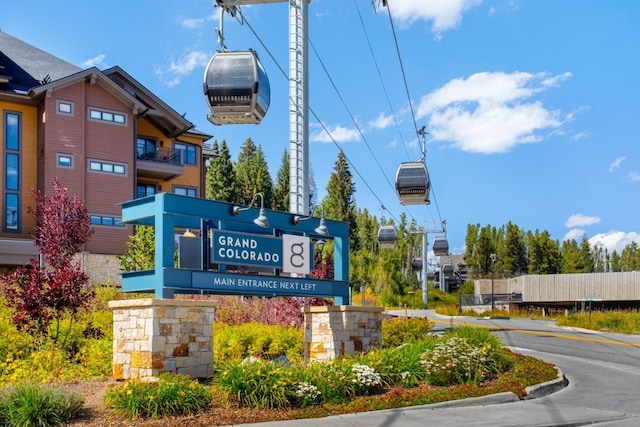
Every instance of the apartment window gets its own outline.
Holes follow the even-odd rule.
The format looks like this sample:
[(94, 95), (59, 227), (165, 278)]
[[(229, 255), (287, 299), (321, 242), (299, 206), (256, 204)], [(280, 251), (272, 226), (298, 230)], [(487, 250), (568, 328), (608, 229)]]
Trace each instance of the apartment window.
[(174, 142), (174, 152), (176, 156), (180, 156), (181, 162), (183, 164), (197, 165), (197, 146), (178, 142)]
[(99, 172), (109, 173), (113, 174), (124, 175), (126, 174), (126, 166), (122, 164), (113, 163), (94, 160), (89, 160), (89, 167), (90, 171)]
[(63, 167), (72, 168), (73, 166), (73, 156), (64, 154), (57, 154), (57, 158), (56, 162), (58, 166)]
[(184, 187), (174, 187), (174, 192), (175, 194), (187, 196), (192, 197), (197, 197), (197, 190), (196, 188)]
[(90, 215), (90, 221), (92, 225), (98, 225), (116, 227), (124, 227), (121, 218), (117, 217), (102, 215)]
[(57, 104), (57, 112), (61, 114), (68, 115), (73, 115), (73, 103), (65, 101), (58, 100), (56, 104)]
[(19, 155), (14, 153), (6, 153), (6, 169), (5, 174), (6, 180), (5, 189), (8, 190), (19, 191)]
[(20, 217), (19, 213), (19, 195), (14, 193), (6, 193), (5, 196), (6, 216), (4, 221), (5, 225), (4, 229), (7, 231), (19, 231), (19, 221)]
[(155, 160), (157, 156), (157, 141), (154, 139), (141, 137), (137, 137), (137, 159), (150, 159)]
[(5, 112), (4, 117), (4, 124), (3, 135), (4, 161), (2, 177), (4, 181), (3, 194), (5, 212), (3, 220), (3, 231), (19, 231), (20, 213), (20, 181), (21, 171), (20, 167), (21, 129), (21, 114), (12, 112)]
[(94, 120), (98, 120), (102, 121), (115, 123), (120, 124), (126, 124), (126, 115), (119, 113), (112, 112), (101, 110), (91, 108), (89, 111), (89, 117)]
[(154, 184), (138, 183), (137, 185), (136, 198), (140, 198), (148, 196), (155, 195), (156, 193), (156, 185)]
[(20, 131), (20, 115), (16, 113), (11, 113), (7, 112), (5, 115), (5, 148), (8, 150), (16, 150), (16, 151), (20, 149), (19, 139)]

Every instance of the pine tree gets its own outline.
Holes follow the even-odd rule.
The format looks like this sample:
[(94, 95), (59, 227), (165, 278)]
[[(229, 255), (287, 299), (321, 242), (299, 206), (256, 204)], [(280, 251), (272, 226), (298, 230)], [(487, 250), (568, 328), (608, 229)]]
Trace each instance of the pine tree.
[(290, 195), (290, 175), (289, 168), (290, 156), (286, 148), (282, 157), (281, 165), (276, 175), (276, 180), (274, 190), (274, 197), (273, 201), (276, 210), (287, 212), (289, 211)]
[(262, 193), (264, 198), (264, 208), (272, 208), (273, 198), (273, 184), (263, 150), (260, 146), (256, 146), (251, 138), (248, 138), (242, 148), (236, 163), (236, 174), (239, 191), (238, 203), (249, 205), (257, 193)]
[(229, 150), (225, 140), (223, 140), (220, 147), (216, 140), (213, 145), (213, 150), (216, 155), (210, 162), (207, 167), (206, 178), (206, 199), (230, 202), (238, 202), (238, 193), (236, 175)]
[(354, 196), (355, 192), (355, 186), (348, 162), (344, 153), (340, 151), (334, 166), (334, 171), (331, 175), (326, 188), (327, 194), (322, 202), (325, 212), (325, 216), (332, 219), (349, 223), (350, 243), (352, 250), (359, 249), (359, 243), (357, 234), (356, 209)]

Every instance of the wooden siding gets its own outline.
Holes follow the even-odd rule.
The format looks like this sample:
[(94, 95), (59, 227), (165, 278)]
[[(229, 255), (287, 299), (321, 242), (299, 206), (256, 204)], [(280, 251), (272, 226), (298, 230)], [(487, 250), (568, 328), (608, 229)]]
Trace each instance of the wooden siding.
[[(55, 175), (71, 194), (76, 193), (84, 202), (89, 214), (117, 217), (121, 216), (120, 203), (134, 198), (134, 151), (135, 119), (123, 104), (115, 99), (103, 87), (80, 80), (78, 83), (53, 91), (50, 97), (44, 97), (44, 108), (47, 112), (44, 163), (45, 184), (47, 191), (51, 191), (50, 183)], [(86, 251), (106, 254), (116, 254), (124, 252), (130, 231), (130, 227), (117, 227), (100, 226), (94, 227), (95, 233), (85, 247)], [(90, 107), (105, 111), (121, 113), (126, 116), (126, 124), (119, 124), (88, 119)], [(101, 172), (89, 171), (89, 162), (92, 160), (113, 164), (124, 165), (127, 171), (124, 175)], [(56, 113), (58, 100), (73, 103), (73, 114), (69, 115)], [(73, 166), (69, 168), (57, 166), (57, 154), (65, 154), (73, 156)]]
[(640, 301), (640, 272), (608, 273), (574, 274), (542, 275), (527, 275), (508, 279), (508, 291), (522, 294), (522, 303), (555, 302), (572, 302), (587, 299), (607, 301)]

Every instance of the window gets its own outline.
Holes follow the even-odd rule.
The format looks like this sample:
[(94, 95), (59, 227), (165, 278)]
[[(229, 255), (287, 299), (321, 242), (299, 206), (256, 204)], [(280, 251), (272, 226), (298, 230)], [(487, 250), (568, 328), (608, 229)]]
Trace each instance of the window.
[(5, 198), (6, 214), (4, 224), (5, 222), (5, 230), (10, 231), (19, 231), (19, 221), (20, 217), (19, 204), (19, 198), (18, 194), (12, 193), (6, 193)]
[(73, 156), (64, 154), (57, 154), (57, 165), (62, 167), (66, 167), (70, 168), (73, 167)]
[(174, 142), (174, 151), (176, 156), (180, 156), (181, 163), (184, 164), (197, 165), (197, 146), (178, 142)]
[(156, 185), (152, 184), (138, 183), (137, 186), (136, 198), (140, 198), (148, 196), (155, 195), (156, 193)]
[(92, 225), (112, 226), (119, 227), (124, 227), (121, 218), (117, 217), (102, 215), (90, 215), (90, 221)]
[(5, 148), (8, 150), (16, 150), (16, 151), (20, 149), (19, 143), (20, 125), (20, 116), (15, 113), (5, 113)]
[(192, 197), (197, 197), (197, 190), (196, 188), (182, 187), (174, 187), (174, 192), (175, 194), (187, 196)]
[(118, 164), (114, 163), (98, 161), (94, 160), (89, 160), (89, 168), (91, 171), (108, 173), (122, 175), (126, 174), (126, 166), (122, 164)]
[(10, 190), (19, 191), (19, 181), (18, 177), (19, 173), (19, 155), (14, 153), (6, 153), (6, 172), (5, 170), (6, 177), (6, 182), (5, 186), (6, 190)]
[(137, 155), (138, 159), (149, 159), (156, 160), (157, 145), (157, 141), (153, 139), (141, 137), (137, 137)]
[(120, 113), (116, 113), (112, 112), (95, 109), (89, 109), (89, 117), (94, 120), (98, 120), (102, 121), (115, 123), (120, 124), (126, 124), (126, 115)]
[(64, 101), (57, 100), (57, 112), (61, 114), (72, 115), (73, 115), (73, 103)]
[(3, 230), (6, 231), (18, 232), (20, 220), (20, 183), (21, 171), (20, 167), (21, 125), (21, 114), (12, 112), (5, 112), (4, 117), (4, 127), (3, 131), (4, 145), (4, 163), (1, 177), (4, 182), (3, 190), (4, 206), (5, 211), (3, 219)]

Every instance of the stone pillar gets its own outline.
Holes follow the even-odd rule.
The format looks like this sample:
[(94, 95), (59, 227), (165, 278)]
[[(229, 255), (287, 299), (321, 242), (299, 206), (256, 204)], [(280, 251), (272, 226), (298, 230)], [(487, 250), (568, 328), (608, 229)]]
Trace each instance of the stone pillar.
[(324, 361), (344, 356), (365, 353), (380, 347), (382, 342), (382, 317), (383, 307), (339, 306), (315, 306), (313, 307), (304, 307), (305, 323), (304, 337), (305, 343), (305, 362), (314, 361)]
[(213, 374), (213, 338), (214, 304), (210, 301), (182, 300), (148, 298), (144, 299), (110, 301), (109, 305), (113, 312), (113, 377), (118, 380), (151, 377), (156, 376), (163, 372), (169, 372), (187, 375), (194, 378), (207, 378)]

